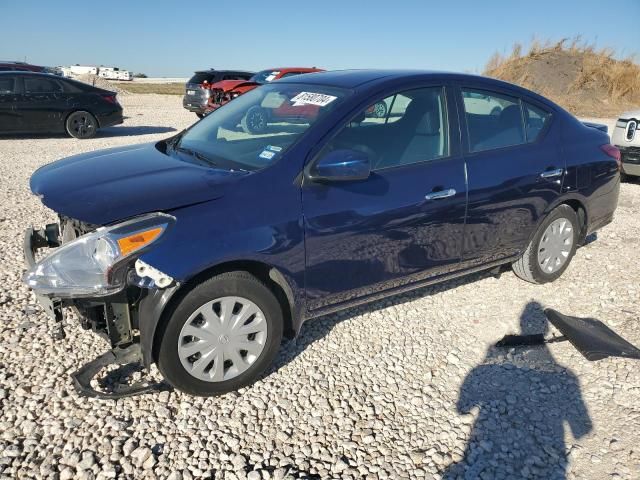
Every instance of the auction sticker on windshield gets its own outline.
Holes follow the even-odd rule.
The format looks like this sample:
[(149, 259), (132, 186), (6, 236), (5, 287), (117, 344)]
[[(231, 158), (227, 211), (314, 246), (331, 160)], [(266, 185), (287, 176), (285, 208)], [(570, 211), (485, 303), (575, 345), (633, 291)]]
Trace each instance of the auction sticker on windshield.
[(294, 106), (298, 106), (305, 105), (309, 104), (318, 106), (323, 107), (334, 101), (338, 97), (329, 95), (310, 92), (301, 92), (290, 100)]

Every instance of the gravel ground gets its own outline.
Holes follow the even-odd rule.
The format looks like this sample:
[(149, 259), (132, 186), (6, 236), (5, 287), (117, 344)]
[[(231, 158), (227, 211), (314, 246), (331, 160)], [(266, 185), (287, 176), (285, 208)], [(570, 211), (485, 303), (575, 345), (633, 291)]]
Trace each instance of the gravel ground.
[(639, 346), (638, 302), (640, 271), (632, 261), (640, 248), (640, 184), (623, 184), (616, 220), (578, 253), (563, 278), (549, 286), (525, 284), (508, 271), (498, 279), (484, 273), (306, 323), (298, 340), (287, 344), (270, 374), (251, 387), (218, 398), (200, 399), (171, 391), (112, 402), (78, 397), (67, 375), (108, 348), (102, 339), (82, 330), (68, 317), (66, 341), (54, 342), (49, 335), (51, 323), (36, 306), (34, 296), (22, 284), (22, 231), (29, 223), (42, 224), (54, 218), (28, 190), (28, 177), (37, 167), (64, 156), (110, 146), (156, 140), (188, 125), (196, 118), (182, 109), (179, 97), (129, 95), (122, 98), (128, 118), (123, 126), (107, 129), (96, 139), (79, 141), (64, 137), (0, 139), (0, 478), (247, 478), (253, 480), (272, 478), (539, 478), (640, 479), (640, 450), (636, 442), (640, 424), (640, 369), (631, 361), (614, 358), (590, 364), (565, 342), (534, 349), (499, 350), (491, 346), (506, 333), (542, 331), (546, 327), (540, 310), (546, 305), (567, 313), (600, 319)]

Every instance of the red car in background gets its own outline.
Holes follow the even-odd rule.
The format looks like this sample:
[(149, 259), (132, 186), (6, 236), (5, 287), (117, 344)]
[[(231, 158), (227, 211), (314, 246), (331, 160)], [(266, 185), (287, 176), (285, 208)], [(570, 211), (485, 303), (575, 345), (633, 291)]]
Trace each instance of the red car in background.
[(211, 92), (205, 114), (215, 110), (231, 100), (263, 84), (289, 76), (310, 73), (325, 71), (317, 68), (295, 67), (289, 68), (276, 68), (264, 70), (257, 73), (248, 80), (225, 80), (212, 84), (209, 88)]

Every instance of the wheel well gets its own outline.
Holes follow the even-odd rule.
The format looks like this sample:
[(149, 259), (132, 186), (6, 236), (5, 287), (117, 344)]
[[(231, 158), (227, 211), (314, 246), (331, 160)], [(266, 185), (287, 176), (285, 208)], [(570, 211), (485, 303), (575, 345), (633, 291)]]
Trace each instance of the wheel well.
[(275, 295), (282, 309), (284, 322), (283, 334), (288, 338), (294, 338), (296, 333), (293, 325), (292, 306), (293, 299), (291, 293), (287, 294), (286, 289), (290, 289), (285, 280), (279, 272), (275, 275), (271, 274), (274, 268), (266, 264), (255, 261), (234, 261), (214, 266), (196, 275), (180, 286), (164, 308), (153, 337), (153, 359), (157, 362), (157, 350), (161, 336), (167, 322), (167, 316), (188, 292), (197, 285), (214, 276), (223, 273), (234, 271), (245, 271), (262, 281)]
[(580, 228), (579, 245), (583, 243), (586, 237), (587, 227), (587, 216), (586, 209), (582, 203), (578, 200), (570, 199), (563, 202), (565, 204), (571, 207), (576, 213), (578, 220), (580, 224)]

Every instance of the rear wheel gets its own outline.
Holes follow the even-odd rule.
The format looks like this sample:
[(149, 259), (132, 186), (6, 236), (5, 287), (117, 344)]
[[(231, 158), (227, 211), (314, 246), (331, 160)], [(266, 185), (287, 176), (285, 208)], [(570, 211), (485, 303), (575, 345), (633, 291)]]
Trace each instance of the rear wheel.
[(209, 396), (225, 393), (252, 384), (273, 361), (279, 349), (283, 328), (282, 312), (278, 301), (269, 288), (247, 272), (229, 272), (214, 277), (196, 287), (188, 293), (173, 310), (161, 338), (158, 353), (158, 366), (165, 379), (178, 389), (191, 394)]
[(576, 251), (580, 228), (577, 215), (573, 209), (566, 205), (561, 205), (552, 211), (542, 223), (521, 258), (512, 264), (513, 269), (515, 274), (528, 282), (541, 284), (553, 281), (562, 275), (568, 266)]
[(86, 139), (94, 137), (98, 128), (98, 123), (95, 117), (90, 112), (84, 111), (77, 111), (70, 114), (67, 119), (65, 124), (66, 130), (70, 136), (80, 139)]
[(386, 102), (382, 101), (376, 103), (373, 108), (373, 111), (375, 118), (384, 118), (387, 114), (387, 107)]

